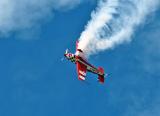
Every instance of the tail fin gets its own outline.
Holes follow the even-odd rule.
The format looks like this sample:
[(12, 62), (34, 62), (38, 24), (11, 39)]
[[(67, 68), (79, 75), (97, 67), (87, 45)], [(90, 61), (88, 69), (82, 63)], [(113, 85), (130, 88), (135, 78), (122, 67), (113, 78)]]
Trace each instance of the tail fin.
[(100, 83), (104, 83), (104, 69), (101, 67), (98, 68), (98, 69), (101, 74), (100, 76), (100, 74), (98, 75), (98, 79)]

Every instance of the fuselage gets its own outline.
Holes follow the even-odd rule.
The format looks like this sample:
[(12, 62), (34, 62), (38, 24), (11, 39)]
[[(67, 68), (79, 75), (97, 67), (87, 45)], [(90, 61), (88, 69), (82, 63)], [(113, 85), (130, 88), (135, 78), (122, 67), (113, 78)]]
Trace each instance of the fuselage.
[(69, 53), (64, 54), (65, 57), (72, 62), (76, 64), (76, 62), (79, 62), (83, 64), (87, 67), (87, 71), (90, 72), (101, 75), (105, 75), (103, 74), (95, 67), (89, 63), (87, 61), (84, 57), (80, 56), (80, 54), (76, 52), (75, 54)]
[(78, 40), (76, 43), (76, 52), (75, 54), (71, 53), (68, 52), (68, 48), (66, 51), (64, 55), (68, 60), (76, 64), (76, 66), (78, 77), (79, 80), (83, 80), (84, 82), (86, 75), (86, 73), (89, 72), (93, 73), (98, 75), (98, 80), (100, 83), (104, 83), (104, 78), (105, 74), (104, 73), (104, 69), (101, 67), (95, 68), (97, 67), (95, 67), (89, 63), (88, 62), (86, 58), (85, 59), (85, 55), (84, 53), (80, 48), (79, 50), (78, 44)]

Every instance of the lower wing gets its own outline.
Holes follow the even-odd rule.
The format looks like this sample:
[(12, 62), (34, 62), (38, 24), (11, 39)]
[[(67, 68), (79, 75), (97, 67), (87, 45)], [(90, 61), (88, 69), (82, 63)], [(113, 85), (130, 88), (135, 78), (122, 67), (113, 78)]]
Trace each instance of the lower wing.
[(76, 63), (77, 68), (78, 78), (80, 80), (85, 80), (87, 68), (85, 65), (79, 62)]

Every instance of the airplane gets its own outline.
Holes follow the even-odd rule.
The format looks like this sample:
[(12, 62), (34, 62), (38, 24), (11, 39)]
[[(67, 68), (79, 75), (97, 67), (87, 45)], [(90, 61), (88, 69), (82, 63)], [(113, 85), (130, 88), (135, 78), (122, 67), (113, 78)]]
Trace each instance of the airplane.
[(85, 57), (85, 56), (84, 52), (80, 49), (78, 47), (78, 43), (80, 42), (76, 41), (76, 52), (75, 54), (71, 53), (68, 52), (68, 49), (66, 49), (66, 51), (64, 55), (67, 59), (76, 64), (77, 71), (78, 75), (78, 79), (82, 81), (85, 81), (86, 73), (87, 71), (98, 75), (98, 81), (103, 84), (105, 79), (105, 75), (104, 70), (102, 67), (98, 67), (98, 68), (95, 67), (89, 63), (87, 61)]

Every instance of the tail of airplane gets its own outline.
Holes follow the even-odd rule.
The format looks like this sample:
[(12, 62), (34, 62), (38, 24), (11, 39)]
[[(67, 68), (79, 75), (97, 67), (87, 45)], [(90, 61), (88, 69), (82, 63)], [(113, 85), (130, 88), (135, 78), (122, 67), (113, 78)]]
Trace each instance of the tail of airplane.
[(104, 83), (104, 77), (105, 73), (104, 75), (104, 69), (102, 67), (98, 67), (99, 72), (103, 74), (101, 76), (99, 73), (98, 78), (98, 79), (100, 83)]

